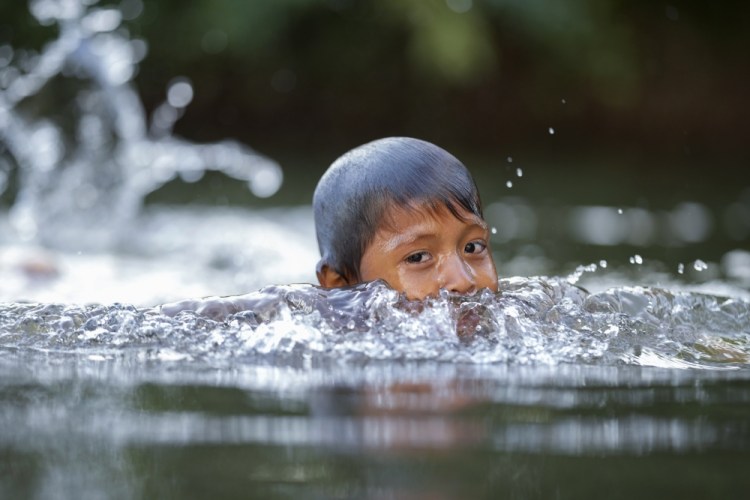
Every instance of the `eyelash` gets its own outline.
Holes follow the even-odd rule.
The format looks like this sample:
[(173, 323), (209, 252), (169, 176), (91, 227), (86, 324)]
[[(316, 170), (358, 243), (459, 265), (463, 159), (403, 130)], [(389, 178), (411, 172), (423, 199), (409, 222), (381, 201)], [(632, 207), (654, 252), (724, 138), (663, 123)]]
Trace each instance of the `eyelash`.
[[(487, 244), (481, 241), (471, 241), (465, 245), (464, 252), (468, 253), (472, 255), (477, 255), (483, 253), (487, 248)], [(411, 254), (405, 258), (405, 261), (410, 264), (420, 264), (425, 262), (425, 257), (430, 255), (425, 251), (421, 251)], [(473, 251), (468, 250), (470, 245), (479, 248), (474, 248)]]
[[(481, 241), (472, 241), (468, 243), (467, 243), (464, 249), (465, 252), (473, 254), (479, 254), (483, 252), (487, 248), (487, 244)], [(479, 247), (476, 251), (472, 252), (469, 252), (468, 249), (470, 245), (474, 246)]]
[(418, 260), (416, 260), (417, 257), (421, 257), (429, 255), (428, 252), (424, 251), (420, 251), (413, 254), (411, 254), (405, 258), (405, 261), (410, 264), (419, 264), (424, 262), (425, 261), (421, 258)]

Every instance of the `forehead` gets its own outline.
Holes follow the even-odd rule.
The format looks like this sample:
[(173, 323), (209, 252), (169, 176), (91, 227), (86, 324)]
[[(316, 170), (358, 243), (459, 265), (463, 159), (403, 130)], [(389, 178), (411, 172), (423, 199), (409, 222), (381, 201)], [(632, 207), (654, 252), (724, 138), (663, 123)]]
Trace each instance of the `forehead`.
[(379, 232), (401, 233), (410, 229), (434, 225), (438, 226), (457, 221), (467, 225), (477, 225), (485, 228), (486, 224), (483, 219), (459, 205), (454, 204), (455, 214), (446, 206), (442, 203), (418, 202), (405, 205), (394, 204), (387, 207), (384, 212), (378, 227)]

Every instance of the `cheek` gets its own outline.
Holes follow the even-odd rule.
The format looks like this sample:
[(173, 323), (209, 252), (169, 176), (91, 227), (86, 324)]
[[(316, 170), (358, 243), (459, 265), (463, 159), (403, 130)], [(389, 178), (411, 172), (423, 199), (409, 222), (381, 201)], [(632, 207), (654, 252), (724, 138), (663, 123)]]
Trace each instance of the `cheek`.
[(397, 277), (394, 272), (394, 266), (385, 256), (385, 252), (381, 251), (375, 251), (373, 252), (367, 251), (360, 262), (360, 273), (361, 281), (366, 282), (372, 281), (377, 279), (381, 279), (385, 281), (393, 288), (398, 288)]
[(399, 274), (398, 280), (399, 282), (399, 291), (405, 292), (408, 298), (412, 300), (421, 300), (429, 296), (436, 296), (439, 289), (437, 278), (430, 273), (421, 273), (408, 270), (402, 270)]
[(482, 268), (477, 270), (477, 288), (481, 289), (484, 288), (488, 288), (493, 291), (498, 291), (498, 278), (496, 268), (493, 260), (491, 258)]

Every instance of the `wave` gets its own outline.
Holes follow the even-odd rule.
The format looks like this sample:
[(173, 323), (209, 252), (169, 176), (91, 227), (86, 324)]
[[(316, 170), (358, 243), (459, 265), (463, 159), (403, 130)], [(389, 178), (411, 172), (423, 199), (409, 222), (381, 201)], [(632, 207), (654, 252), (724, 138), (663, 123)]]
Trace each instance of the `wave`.
[(125, 304), (8, 303), (0, 306), (0, 346), (6, 349), (88, 354), (95, 356), (120, 356), (136, 354), (141, 359), (162, 361), (189, 360), (241, 363), (263, 360), (278, 363), (366, 362), (377, 360), (428, 360), (475, 364), (550, 365), (569, 363), (601, 365), (633, 365), (696, 369), (743, 369), (750, 365), (750, 303), (736, 298), (648, 287), (617, 287), (592, 294), (562, 278), (537, 277), (500, 279), (500, 292), (483, 291), (470, 297), (447, 293), (421, 301), (409, 301), (380, 281), (339, 289), (324, 289), (310, 285), (271, 286), (249, 294), (182, 301), (153, 308), (140, 308)]

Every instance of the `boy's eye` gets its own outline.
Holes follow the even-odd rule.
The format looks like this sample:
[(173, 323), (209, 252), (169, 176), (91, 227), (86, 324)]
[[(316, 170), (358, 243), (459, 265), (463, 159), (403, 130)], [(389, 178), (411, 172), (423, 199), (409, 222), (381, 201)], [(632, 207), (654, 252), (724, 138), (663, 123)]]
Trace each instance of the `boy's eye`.
[(417, 252), (406, 257), (406, 262), (415, 264), (424, 262), (428, 259), (429, 255), (427, 252)]
[(473, 241), (468, 243), (467, 243), (464, 249), (465, 253), (474, 254), (480, 253), (486, 248), (486, 244), (482, 242), (478, 241)]

